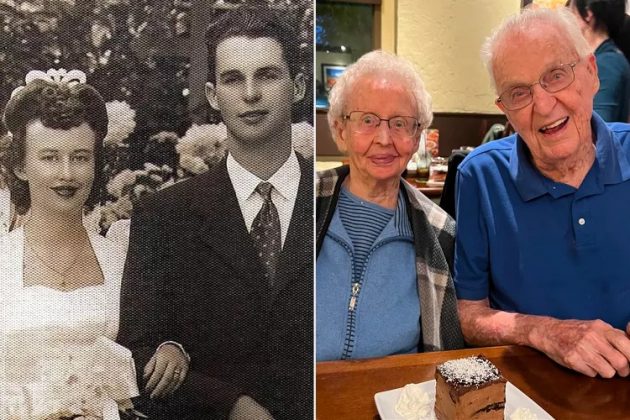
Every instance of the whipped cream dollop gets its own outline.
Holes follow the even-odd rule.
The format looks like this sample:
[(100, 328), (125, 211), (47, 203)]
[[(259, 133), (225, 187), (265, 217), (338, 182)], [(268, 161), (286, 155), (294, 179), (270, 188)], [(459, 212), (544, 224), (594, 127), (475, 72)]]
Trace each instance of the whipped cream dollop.
[(434, 399), (430, 397), (428, 393), (424, 391), (420, 384), (406, 384), (395, 406), (395, 410), (400, 416), (406, 420), (430, 420), (435, 419), (434, 410)]

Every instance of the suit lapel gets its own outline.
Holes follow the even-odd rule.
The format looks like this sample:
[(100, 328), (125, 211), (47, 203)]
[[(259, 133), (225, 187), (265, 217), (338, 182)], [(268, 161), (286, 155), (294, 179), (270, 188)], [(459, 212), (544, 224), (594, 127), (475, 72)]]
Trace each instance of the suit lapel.
[(204, 177), (199, 189), (199, 200), (193, 200), (192, 209), (202, 220), (198, 235), (199, 240), (214, 250), (226, 264), (230, 265), (238, 277), (255, 280), (259, 284), (262, 280), (262, 266), (257, 257), (249, 234), (246, 228), (236, 195), (227, 171), (225, 159), (205, 174), (199, 176)]

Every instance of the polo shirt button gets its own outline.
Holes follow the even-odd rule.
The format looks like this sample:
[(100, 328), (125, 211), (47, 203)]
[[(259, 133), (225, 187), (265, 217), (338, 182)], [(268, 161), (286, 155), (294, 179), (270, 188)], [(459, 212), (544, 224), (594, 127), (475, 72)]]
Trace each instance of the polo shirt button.
[(583, 224), (584, 226), (586, 222), (584, 218), (580, 218), (578, 221), (579, 225), (583, 226)]

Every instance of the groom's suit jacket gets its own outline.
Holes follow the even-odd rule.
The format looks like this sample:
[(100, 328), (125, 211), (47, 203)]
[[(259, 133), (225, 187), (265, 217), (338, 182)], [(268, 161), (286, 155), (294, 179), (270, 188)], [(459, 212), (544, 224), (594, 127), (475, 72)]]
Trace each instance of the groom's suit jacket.
[[(129, 248), (122, 288), (121, 305), (121, 325), (118, 341), (132, 350), (141, 382), (142, 370), (160, 343), (172, 340), (183, 345), (191, 357), (190, 372), (184, 384), (170, 399), (171, 409), (179, 404), (207, 408), (199, 411), (199, 418), (225, 418), (239, 395), (248, 394), (269, 410), (276, 419), (313, 419), (313, 178), (312, 159), (307, 160), (298, 155), (301, 171), (298, 193), (273, 287), (263, 278), (264, 270), (256, 254), (227, 171), (225, 159), (205, 173), (159, 192), (142, 201), (134, 208)], [(180, 408), (189, 413), (190, 408)]]

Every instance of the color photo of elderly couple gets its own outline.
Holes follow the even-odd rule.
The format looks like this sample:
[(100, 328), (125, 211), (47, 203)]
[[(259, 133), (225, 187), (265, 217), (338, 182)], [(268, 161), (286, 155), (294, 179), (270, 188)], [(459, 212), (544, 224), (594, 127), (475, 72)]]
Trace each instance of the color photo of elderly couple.
[[(5, 28), (0, 66), (1, 137), (0, 142), (0, 420), (153, 419), (299, 420), (315, 418), (317, 363), (516, 344), (536, 349), (558, 364), (581, 375), (607, 377), (630, 375), (629, 246), (630, 226), (619, 206), (630, 201), (630, 65), (619, 60), (619, 122), (613, 124), (597, 102), (610, 79), (602, 76), (623, 54), (601, 58), (581, 17), (580, 0), (558, 9), (530, 8), (509, 17), (488, 36), (481, 50), (495, 93), (497, 111), (513, 131), (468, 153), (448, 172), (439, 201), (410, 175), (434, 116), (430, 89), (410, 59), (377, 49), (357, 56), (354, 62), (341, 65), (326, 93), (326, 111), (316, 124), (330, 135), (344, 162), (316, 173), (315, 87), (320, 67), (314, 61), (315, 5), (310, 1), (62, 1), (0, 1)], [(502, 420), (505, 398), (482, 409)], [(453, 408), (434, 403), (437, 419), (455, 418)], [(394, 410), (401, 420), (421, 418), (397, 404)], [(455, 207), (444, 207), (448, 193)], [(598, 13), (588, 8), (589, 20)]]

